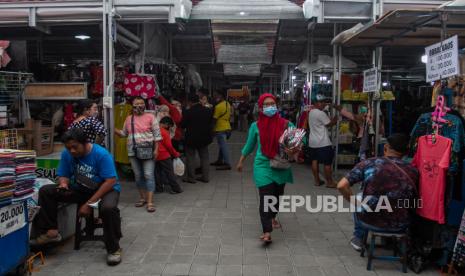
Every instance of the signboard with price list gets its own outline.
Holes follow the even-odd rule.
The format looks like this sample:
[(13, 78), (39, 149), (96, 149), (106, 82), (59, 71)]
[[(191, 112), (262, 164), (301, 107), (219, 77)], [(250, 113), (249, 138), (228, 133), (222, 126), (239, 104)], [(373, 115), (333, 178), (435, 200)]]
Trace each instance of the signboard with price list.
[(458, 39), (457, 35), (456, 35), (448, 39), (425, 48), (425, 53), (427, 57), (426, 70), (426, 81), (430, 82), (453, 76), (460, 74), (459, 64), (458, 47)]
[(0, 208), (0, 237), (3, 237), (15, 231), (20, 229), (26, 225), (26, 220), (25, 216), (26, 210), (24, 210), (24, 204), (13, 204)]

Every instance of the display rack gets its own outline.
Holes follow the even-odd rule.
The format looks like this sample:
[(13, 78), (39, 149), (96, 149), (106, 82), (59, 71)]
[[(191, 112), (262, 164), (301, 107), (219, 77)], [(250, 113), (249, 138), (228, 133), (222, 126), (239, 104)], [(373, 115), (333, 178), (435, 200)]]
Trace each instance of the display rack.
[[(9, 119), (11, 115), (12, 107), (14, 103), (19, 103), (23, 92), (26, 85), (33, 79), (33, 75), (30, 73), (14, 72), (4, 71), (0, 71), (0, 106), (6, 106), (6, 125), (8, 125), (10, 120)], [(18, 109), (20, 115), (21, 113), (21, 106), (22, 105), (18, 104)]]
[(0, 149), (18, 149), (18, 134), (17, 129), (7, 129), (3, 130), (0, 130)]

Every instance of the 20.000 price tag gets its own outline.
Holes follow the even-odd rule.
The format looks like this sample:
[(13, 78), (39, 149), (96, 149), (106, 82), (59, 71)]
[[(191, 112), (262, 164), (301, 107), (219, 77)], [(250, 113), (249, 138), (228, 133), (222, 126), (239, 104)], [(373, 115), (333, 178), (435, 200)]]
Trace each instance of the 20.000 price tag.
[(13, 204), (0, 209), (0, 237), (5, 236), (15, 231), (20, 229), (26, 225), (25, 210), (23, 204)]

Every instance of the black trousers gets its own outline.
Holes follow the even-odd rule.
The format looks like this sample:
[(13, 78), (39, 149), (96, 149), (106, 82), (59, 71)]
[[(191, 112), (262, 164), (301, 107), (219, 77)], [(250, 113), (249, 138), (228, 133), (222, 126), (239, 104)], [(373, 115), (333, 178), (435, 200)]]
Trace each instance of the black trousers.
[[(33, 222), (33, 226), (41, 235), (51, 229), (58, 229), (57, 215), (59, 202), (72, 203), (78, 203), (78, 208), (88, 201), (92, 195), (87, 193), (73, 190), (65, 191), (61, 191), (57, 189), (58, 185), (45, 185), (39, 191), (39, 205), (41, 208)], [(120, 212), (118, 208), (119, 192), (113, 190), (102, 197), (98, 211), (103, 222), (104, 242), (108, 253), (113, 253), (120, 249), (119, 241), (122, 236), (121, 229), (121, 223)]]
[(170, 186), (173, 192), (182, 192), (182, 189), (178, 183), (176, 177), (174, 173), (173, 163), (173, 159), (169, 157), (169, 159), (158, 161), (156, 162), (156, 166), (155, 171), (157, 191), (163, 191), (165, 186)]
[(210, 166), (209, 161), (209, 157), (208, 144), (207, 146), (195, 148), (197, 147), (194, 147), (186, 146), (186, 151), (187, 179), (190, 180), (195, 180), (195, 163), (196, 153), (198, 153), (200, 160), (200, 164), (202, 172), (202, 179), (206, 181), (209, 181), (209, 170)]
[(263, 232), (264, 233), (273, 231), (272, 223), (272, 219), (276, 217), (278, 212), (274, 212), (271, 207), (266, 212), (265, 208), (265, 204), (267, 201), (270, 207), (271, 205), (271, 199), (265, 200), (265, 196), (268, 198), (274, 198), (277, 203), (273, 205), (276, 210), (279, 211), (279, 197), (284, 194), (285, 184), (279, 184), (274, 182), (267, 185), (259, 188), (260, 204), (259, 209)]

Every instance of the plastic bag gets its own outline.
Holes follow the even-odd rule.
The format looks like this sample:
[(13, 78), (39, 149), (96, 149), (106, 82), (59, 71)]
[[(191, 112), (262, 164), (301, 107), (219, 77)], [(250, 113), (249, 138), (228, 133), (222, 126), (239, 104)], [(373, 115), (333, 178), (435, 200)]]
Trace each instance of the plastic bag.
[(184, 174), (185, 169), (185, 165), (184, 164), (180, 158), (175, 158), (173, 161), (173, 163), (174, 173), (179, 176), (183, 176)]

